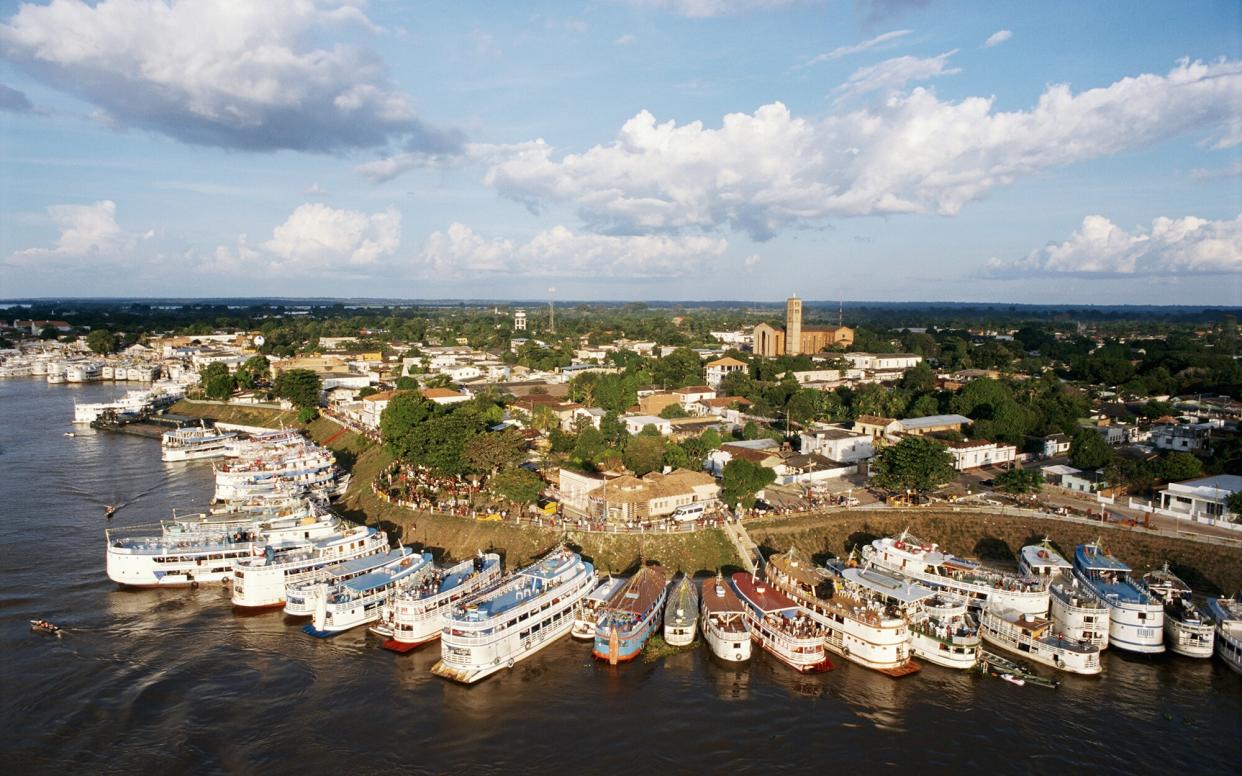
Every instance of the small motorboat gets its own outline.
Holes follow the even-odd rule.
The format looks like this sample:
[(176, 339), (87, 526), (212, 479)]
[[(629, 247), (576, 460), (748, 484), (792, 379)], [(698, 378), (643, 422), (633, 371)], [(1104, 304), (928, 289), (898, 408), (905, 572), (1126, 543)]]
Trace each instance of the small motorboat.
[(73, 432), (64, 432), (63, 436), (70, 437), (75, 437), (75, 433)]
[(115, 505), (106, 505), (105, 510), (105, 514), (106, 518), (111, 519), (115, 513), (117, 508)]
[(48, 621), (40, 619), (30, 620), (31, 626), (31, 630), (38, 633), (53, 634), (58, 636), (62, 634), (62, 629), (58, 626)]
[(1024, 679), (1020, 678), (1008, 673), (1006, 673), (999, 675), (1002, 679), (1018, 686), (1023, 686), (1025, 683)]

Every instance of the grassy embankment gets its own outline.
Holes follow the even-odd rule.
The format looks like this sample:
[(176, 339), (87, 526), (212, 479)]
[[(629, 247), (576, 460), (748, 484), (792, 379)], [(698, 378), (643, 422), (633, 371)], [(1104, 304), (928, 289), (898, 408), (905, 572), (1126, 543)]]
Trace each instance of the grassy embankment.
[[(1242, 587), (1242, 549), (1148, 535), (1122, 527), (1081, 525), (1032, 517), (906, 510), (849, 512), (749, 523), (748, 532), (765, 553), (784, 550), (794, 543), (809, 554), (844, 555), (853, 546), (909, 528), (916, 535), (958, 554), (1013, 564), (1020, 547), (1048, 536), (1068, 557), (1075, 545), (1103, 537), (1106, 546), (1140, 573), (1169, 561), (1173, 570), (1202, 593), (1235, 592)], [(720, 530), (673, 536), (600, 535), (557, 529), (519, 528), (499, 523), (473, 521), (399, 508), (374, 496), (370, 483), (392, 459), (377, 445), (323, 417), (306, 427), (312, 438), (333, 448), (341, 464), (354, 473), (349, 490), (339, 505), (344, 514), (354, 520), (379, 525), (411, 545), (455, 558), (467, 557), (479, 549), (501, 551), (509, 566), (523, 563), (563, 540), (578, 548), (602, 570), (621, 571), (635, 566), (640, 557), (659, 562), (671, 571), (712, 572), (719, 568), (741, 566), (732, 545)], [(299, 425), (290, 412), (180, 401), (172, 411), (230, 422), (273, 427)]]

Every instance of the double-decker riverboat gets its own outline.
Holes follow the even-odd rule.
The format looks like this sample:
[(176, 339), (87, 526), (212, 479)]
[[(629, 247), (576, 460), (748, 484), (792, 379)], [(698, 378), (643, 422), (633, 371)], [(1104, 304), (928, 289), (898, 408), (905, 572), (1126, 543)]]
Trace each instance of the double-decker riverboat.
[(392, 651), (405, 652), (439, 638), (444, 624), (444, 615), (453, 604), (487, 589), (497, 583), (501, 577), (501, 560), (497, 553), (480, 553), (473, 558), (460, 562), (446, 569), (437, 569), (424, 580), (415, 585), (404, 588), (385, 602), (379, 619), (370, 630), (387, 639), (382, 646)]
[(1139, 581), (1138, 585), (1164, 605), (1164, 631), (1168, 648), (1176, 654), (1196, 658), (1210, 658), (1214, 650), (1214, 630), (1210, 617), (1193, 600), (1191, 588), (1171, 571), (1167, 563), (1163, 567), (1147, 573)]
[(1075, 551), (1074, 572), (1081, 583), (1085, 594), (1091, 595), (1109, 610), (1109, 644), (1120, 649), (1142, 653), (1164, 653), (1164, 605), (1145, 591), (1130, 577), (1130, 567), (1105, 551), (1098, 541), (1078, 546)]
[(673, 586), (668, 596), (664, 614), (663, 635), (665, 642), (671, 646), (687, 646), (693, 642), (697, 629), (699, 602), (698, 591), (693, 579), (684, 574)]
[(1052, 579), (1049, 587), (1050, 599), (1050, 615), (1058, 632), (1068, 639), (1092, 644), (1102, 650), (1107, 649), (1109, 642), (1109, 625), (1110, 619), (1108, 609), (1093, 595), (1086, 593), (1077, 577), (1070, 572), (1062, 571)]
[(342, 534), (315, 541), (306, 547), (280, 554), (266, 546), (260, 555), (239, 559), (234, 568), (231, 590), (232, 605), (241, 608), (265, 608), (285, 605), (286, 588), (304, 583), (318, 581), (317, 574), (327, 566), (357, 558), (382, 554), (388, 550), (388, 539), (386, 534), (372, 527), (356, 526)]
[(597, 619), (593, 649), (593, 656), (612, 665), (632, 660), (640, 654), (647, 640), (659, 625), (667, 592), (668, 580), (660, 565), (644, 566), (627, 581), (622, 593), (600, 609)]
[(431, 553), (409, 555), (370, 572), (359, 576), (316, 594), (312, 622), (303, 627), (303, 631), (318, 638), (325, 638), (375, 620), (380, 616), (382, 606), (388, 597), (404, 589), (419, 585), (434, 570)]
[(1234, 671), (1242, 675), (1242, 596), (1232, 598), (1213, 598), (1208, 600), (1208, 611), (1215, 624), (1215, 652)]
[(1051, 541), (1046, 537), (1041, 543), (1036, 545), (1028, 545), (1021, 548), (1018, 562), (1019, 572), (1022, 576), (1030, 578), (1050, 580), (1065, 572), (1072, 572), (1072, 564), (1067, 560), (1051, 545)]
[(981, 613), (980, 630), (985, 641), (1006, 650), (1026, 657), (1034, 661), (1066, 672), (1091, 675), (1101, 673), (1100, 648), (1086, 642), (1072, 641), (1054, 633), (1053, 622), (1049, 619), (1024, 614), (992, 604)]
[(284, 613), (292, 617), (310, 617), (314, 615), (318, 599), (347, 582), (398, 562), (411, 556), (414, 550), (402, 546), (392, 549), (385, 546), (380, 552), (356, 557), (316, 569), (308, 574), (305, 578), (286, 585), (284, 596), (285, 600)]
[(106, 567), (109, 578), (121, 584), (142, 587), (186, 586), (222, 582), (231, 578), (234, 566), (238, 560), (265, 552), (268, 547), (277, 552), (308, 545), (339, 533), (343, 524), (337, 516), (318, 508), (309, 507), (290, 516), (263, 518), (229, 515), (226, 520), (215, 516), (177, 519), (154, 526), (138, 526), (106, 530)]
[(593, 642), (599, 612), (602, 608), (614, 604), (614, 599), (622, 594), (628, 581), (627, 577), (609, 575), (604, 579), (586, 596), (582, 600), (575, 612), (575, 619), (571, 631), (572, 638)]
[(817, 568), (793, 546), (787, 553), (770, 555), (763, 574), (770, 585), (788, 596), (806, 610), (824, 632), (826, 648), (864, 667), (897, 677), (917, 672), (920, 667), (910, 659), (908, 620), (897, 607), (876, 599), (869, 588), (854, 581), (863, 573), (861, 569), (845, 568), (838, 577), (823, 569)]
[(191, 426), (165, 431), (161, 439), (161, 459), (167, 462), (202, 460), (228, 457), (232, 451), (232, 445), (238, 436), (237, 432), (219, 431), (213, 428)]
[(700, 621), (705, 640), (715, 657), (728, 662), (743, 662), (750, 659), (752, 643), (749, 620), (746, 608), (732, 588), (718, 572), (714, 580), (704, 583), (701, 599)]
[(559, 548), (530, 565), (519, 570), (502, 583), (457, 603), (444, 616), (444, 625), (441, 635), (441, 658), (431, 670), (436, 675), (464, 683), (473, 683), (519, 662), (557, 640), (571, 630), (577, 605), (596, 586), (595, 567), (567, 548)]
[(957, 557), (943, 551), (935, 544), (919, 540), (907, 531), (895, 538), (887, 537), (876, 540), (863, 549), (864, 560), (870, 565), (908, 577), (930, 587), (964, 597), (972, 607), (979, 608), (991, 603), (1025, 613), (1043, 616), (1048, 611), (1049, 597), (1045, 582), (986, 568), (977, 562)]
[(779, 590), (745, 572), (736, 572), (730, 580), (740, 600), (745, 604), (751, 638), (780, 661), (800, 672), (816, 672), (829, 670), (834, 667), (826, 654), (824, 643), (825, 630), (798, 604)]

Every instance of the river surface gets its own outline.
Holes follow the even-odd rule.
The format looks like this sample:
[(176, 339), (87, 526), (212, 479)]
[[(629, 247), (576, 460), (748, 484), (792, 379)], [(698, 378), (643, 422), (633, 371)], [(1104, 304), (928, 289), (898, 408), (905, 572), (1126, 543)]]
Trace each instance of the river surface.
[[(379, 640), (359, 629), (328, 640), (311, 639), (278, 611), (246, 616), (234, 613), (223, 590), (125, 590), (106, 579), (104, 564), (104, 506), (119, 503), (115, 526), (148, 523), (205, 507), (213, 490), (210, 463), (163, 464), (157, 441), (72, 427), (72, 402), (104, 400), (122, 392), (120, 386), (50, 386), (34, 378), (0, 381), (0, 737), (0, 760), (9, 774), (74, 771), (141, 773), (544, 773), (853, 773), (872, 767), (931, 773), (1239, 773), (1242, 766), (1242, 679), (1215, 659), (1133, 658), (1108, 651), (1101, 678), (1067, 676), (1060, 690), (1024, 687), (927, 665), (919, 675), (896, 681), (836, 659), (837, 670), (808, 678), (761, 653), (745, 668), (722, 667), (703, 648), (654, 662), (610, 668), (592, 661), (587, 645), (567, 639), (472, 688), (431, 676), (438, 645), (402, 657), (381, 649)], [(33, 634), (27, 620), (42, 616), (67, 628), (61, 639)]]

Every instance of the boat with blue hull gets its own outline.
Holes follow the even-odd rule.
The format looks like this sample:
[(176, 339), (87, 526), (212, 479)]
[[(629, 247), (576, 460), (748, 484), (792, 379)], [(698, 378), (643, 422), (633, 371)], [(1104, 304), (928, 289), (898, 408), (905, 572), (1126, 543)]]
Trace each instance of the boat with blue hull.
[(385, 601), (392, 595), (408, 586), (416, 585), (434, 570), (431, 553), (408, 556), (374, 571), (354, 578), (316, 597), (313, 621), (302, 629), (306, 634), (319, 638), (325, 638), (378, 619)]
[(1130, 567), (1105, 551), (1098, 541), (1077, 546), (1074, 558), (1074, 574), (1081, 582), (1085, 593), (1092, 596), (1109, 610), (1109, 645), (1124, 650), (1141, 653), (1152, 654), (1164, 652), (1164, 610), (1162, 602), (1143, 590), (1130, 576)]
[(444, 626), (441, 632), (441, 659), (432, 667), (432, 674), (467, 684), (477, 682), (530, 656), (567, 634), (573, 626), (575, 612), (579, 604), (597, 584), (594, 566), (567, 548), (558, 548), (534, 563), (519, 570), (502, 583), (457, 603), (444, 616)]
[(644, 566), (630, 579), (621, 595), (610, 605), (600, 610), (596, 626), (593, 656), (614, 665), (632, 660), (640, 654), (647, 640), (659, 625), (667, 593), (668, 580), (660, 565)]

